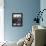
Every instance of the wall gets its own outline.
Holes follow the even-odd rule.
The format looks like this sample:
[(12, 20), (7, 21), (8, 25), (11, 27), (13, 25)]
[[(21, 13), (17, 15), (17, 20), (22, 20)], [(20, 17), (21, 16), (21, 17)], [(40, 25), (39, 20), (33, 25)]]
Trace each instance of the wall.
[(0, 42), (3, 42), (4, 40), (4, 0), (0, 0)]
[[(32, 26), (32, 22), (34, 18), (35, 16), (36, 18), (36, 14), (34, 14), (40, 10), (40, 0), (4, 0), (5, 3), (3, 4), (5, 5), (4, 10), (4, 21), (5, 19), (4, 24), (5, 28), (4, 29), (5, 40), (10, 41), (17, 41), (21, 38), (25, 36), (29, 31), (31, 31)], [(12, 27), (12, 13), (21, 13), (22, 11), (23, 15), (23, 26), (21, 27)]]
[[(41, 11), (44, 9), (46, 9), (46, 0), (41, 0), (40, 3), (40, 7)], [(44, 11), (42, 16), (44, 20), (43, 19), (43, 23), (41, 20), (40, 24), (43, 26), (46, 26), (46, 19), (45, 21), (46, 17), (46, 10)]]
[(4, 0), (0, 0), (0, 8), (4, 7)]
[[(42, 21), (40, 21), (40, 25), (42, 25), (43, 26), (46, 27), (46, 11), (45, 10), (42, 16), (43, 17), (43, 22)], [(46, 0), (40, 0), (40, 10), (46, 9)], [(45, 44), (46, 44), (46, 40), (45, 40)], [(46, 36), (46, 35), (45, 35)], [(46, 39), (46, 38), (45, 38)]]

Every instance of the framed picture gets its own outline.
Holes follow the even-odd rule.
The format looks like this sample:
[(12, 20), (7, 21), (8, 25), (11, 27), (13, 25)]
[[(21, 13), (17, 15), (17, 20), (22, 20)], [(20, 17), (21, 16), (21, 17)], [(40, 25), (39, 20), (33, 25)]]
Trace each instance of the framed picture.
[(21, 13), (12, 13), (12, 26), (17, 27), (18, 25), (18, 27), (23, 25), (23, 14)]

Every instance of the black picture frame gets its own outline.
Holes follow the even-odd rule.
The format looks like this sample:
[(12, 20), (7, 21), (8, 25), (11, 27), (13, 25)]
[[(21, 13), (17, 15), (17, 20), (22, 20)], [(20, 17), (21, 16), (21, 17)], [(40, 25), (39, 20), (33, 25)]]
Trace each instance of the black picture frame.
[(19, 27), (23, 25), (23, 13), (12, 13), (12, 26), (15, 27)]

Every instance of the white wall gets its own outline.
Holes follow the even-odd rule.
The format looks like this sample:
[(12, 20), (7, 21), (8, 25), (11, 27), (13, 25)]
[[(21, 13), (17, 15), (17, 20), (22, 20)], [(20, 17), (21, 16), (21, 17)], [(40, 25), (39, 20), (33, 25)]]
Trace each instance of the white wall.
[(0, 0), (0, 42), (4, 41), (4, 0)]
[(4, 39), (4, 15), (3, 10), (4, 9), (0, 8), (0, 41), (3, 41)]

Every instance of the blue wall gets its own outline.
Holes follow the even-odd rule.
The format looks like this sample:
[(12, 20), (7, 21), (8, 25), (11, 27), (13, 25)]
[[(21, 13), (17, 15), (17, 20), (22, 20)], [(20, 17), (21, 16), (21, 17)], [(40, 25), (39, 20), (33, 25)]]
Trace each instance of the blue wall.
[[(4, 23), (5, 29), (4, 28), (5, 32), (4, 36), (5, 34), (5, 40), (10, 41), (17, 41), (21, 38), (25, 36), (29, 31), (31, 31), (32, 26), (32, 22), (34, 18), (35, 16), (36, 18), (36, 14), (35, 14), (38, 10), (39, 12), (40, 6), (40, 0), (5, 0), (4, 3), (5, 1), (4, 5), (5, 5), (4, 9), (5, 7), (4, 12), (4, 18), (5, 16), (4, 21), (5, 19)], [(21, 13), (22, 11), (23, 15), (23, 26), (21, 27), (12, 27), (12, 13)]]
[[(43, 21), (44, 22), (40, 21), (40, 25), (44, 26), (45, 28), (46, 26), (46, 11), (44, 11), (42, 17), (43, 17)], [(46, 0), (40, 0), (40, 10), (43, 11), (41, 10), (46, 9)], [(46, 40), (46, 36), (45, 34), (45, 38)], [(46, 41), (45, 39), (45, 43), (46, 45)]]
[[(43, 21), (44, 22), (40, 21), (40, 25), (45, 26), (46, 28), (46, 10), (43, 12), (42, 18), (43, 16)], [(40, 10), (43, 11), (41, 10), (46, 9), (46, 4), (46, 0), (41, 0), (40, 3)]]

